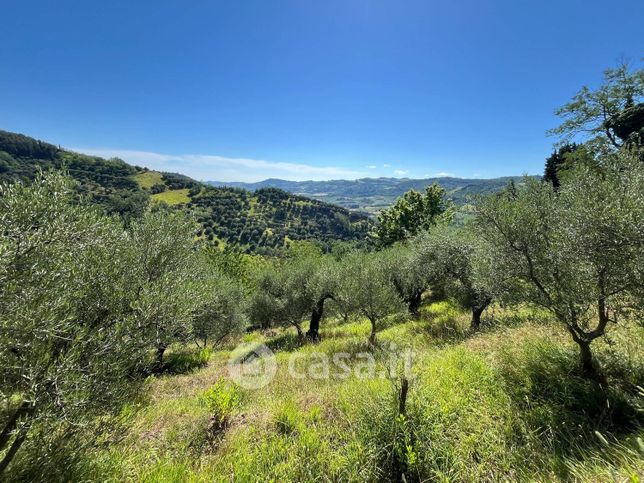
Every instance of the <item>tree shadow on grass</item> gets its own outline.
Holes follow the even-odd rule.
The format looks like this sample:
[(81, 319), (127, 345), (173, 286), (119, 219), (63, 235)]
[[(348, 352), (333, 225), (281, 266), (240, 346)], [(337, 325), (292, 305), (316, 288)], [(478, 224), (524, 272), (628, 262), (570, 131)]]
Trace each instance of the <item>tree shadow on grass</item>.
[(289, 331), (284, 331), (284, 332), (266, 341), (265, 344), (268, 348), (274, 352), (291, 352), (301, 347), (307, 343), (306, 337), (301, 337), (296, 333)]
[(520, 306), (512, 308), (504, 308), (494, 305), (488, 308), (483, 314), (480, 326), (476, 330), (471, 327), (471, 312), (452, 300), (444, 299), (435, 301), (422, 307), (420, 320), (423, 324), (427, 334), (438, 341), (448, 344), (459, 343), (476, 336), (499, 331), (529, 323), (543, 325), (552, 323), (552, 319), (545, 311), (526, 306)]
[(211, 349), (206, 348), (194, 350), (184, 349), (175, 352), (169, 353), (164, 362), (163, 367), (162, 374), (176, 375), (181, 374), (186, 374), (198, 369), (205, 367), (210, 359), (212, 353)]
[(468, 314), (462, 309), (452, 302), (448, 300), (434, 301), (430, 304), (422, 307), (420, 320), (423, 324), (425, 330), (432, 338), (442, 342), (451, 343), (461, 342), (472, 333), (469, 328)]
[[(589, 454), (594, 458), (603, 458), (608, 463), (612, 463), (610, 452), (604, 451), (610, 442), (621, 441), (638, 433), (644, 426), (644, 416), (638, 406), (641, 402), (636, 388), (625, 385), (611, 373), (607, 373), (608, 385), (603, 386), (580, 375), (578, 357), (575, 351), (545, 340), (523, 341), (521, 348), (501, 352), (500, 373), (504, 380), (509, 394), (529, 432), (539, 435), (539, 443), (555, 454), (562, 461), (587, 459)], [(562, 463), (558, 469), (564, 479), (570, 478), (568, 466)]]

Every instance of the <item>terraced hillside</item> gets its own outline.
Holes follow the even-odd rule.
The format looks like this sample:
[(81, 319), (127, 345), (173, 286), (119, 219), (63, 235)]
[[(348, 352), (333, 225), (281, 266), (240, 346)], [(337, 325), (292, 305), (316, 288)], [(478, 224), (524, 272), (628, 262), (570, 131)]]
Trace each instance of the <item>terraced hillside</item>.
[(201, 226), (196, 232), (197, 236), (217, 246), (239, 245), (244, 251), (270, 254), (279, 249), (289, 240), (316, 240), (327, 247), (336, 240), (357, 242), (365, 240), (373, 223), (366, 214), (353, 212), (338, 206), (269, 188), (252, 192), (237, 188), (207, 186), (181, 174), (151, 171), (145, 168), (131, 165), (119, 159), (107, 159), (75, 153), (26, 136), (0, 130), (0, 182), (31, 181), (40, 169), (64, 169), (79, 182), (79, 191), (110, 213), (116, 213), (124, 217), (138, 216), (149, 203), (162, 203), (174, 209), (186, 211), (195, 217)]

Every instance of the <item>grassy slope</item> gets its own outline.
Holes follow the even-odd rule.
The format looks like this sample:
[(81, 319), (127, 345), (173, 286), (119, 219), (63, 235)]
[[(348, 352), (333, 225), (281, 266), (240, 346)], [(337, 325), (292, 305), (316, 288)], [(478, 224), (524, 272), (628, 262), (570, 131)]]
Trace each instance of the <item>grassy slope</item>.
[(190, 190), (186, 188), (182, 189), (170, 190), (166, 191), (152, 195), (151, 198), (156, 201), (161, 201), (169, 205), (173, 205), (184, 204), (190, 202), (190, 198), (188, 195)]
[[(330, 354), (343, 350), (353, 354), (367, 350), (368, 322), (358, 321), (343, 325), (327, 321), (319, 345), (299, 347), (293, 332), (280, 332), (267, 336), (254, 333), (246, 340), (263, 341), (276, 352), (280, 370), (269, 386), (255, 391), (241, 390), (225, 379), (228, 351), (214, 352), (206, 366), (184, 375), (168, 375), (150, 382), (148, 403), (132, 414), (127, 434), (108, 448), (94, 453), (82, 468), (92, 479), (159, 481), (239, 481), (262, 480), (285, 481), (372, 481), (391, 477), (394, 440), (408, 466), (409, 480), (429, 479), (459, 481), (496, 480), (635, 480), (644, 468), (636, 437), (643, 437), (635, 418), (620, 420), (620, 405), (630, 397), (633, 405), (633, 381), (642, 384), (642, 328), (622, 325), (613, 331), (611, 346), (603, 342), (597, 344), (605, 368), (622, 379), (607, 394), (599, 393), (571, 373), (577, 356), (563, 331), (529, 310), (507, 312), (495, 308), (496, 324), (477, 336), (467, 336), (468, 315), (445, 302), (426, 307), (422, 321), (392, 321), (378, 333), (381, 346), (413, 344), (417, 355), (408, 403), (408, 418), (395, 434), (394, 385), (388, 378), (362, 382), (356, 378), (323, 380), (294, 380), (286, 374), (286, 357), (297, 351), (307, 360), (315, 350)], [(213, 410), (208, 408), (203, 394), (215, 385), (221, 415), (228, 417), (228, 426), (207, 436)], [(186, 356), (176, 355), (175, 360), (191, 361)]]
[(164, 184), (161, 173), (156, 171), (146, 171), (133, 176), (133, 178), (138, 184), (141, 188), (145, 189), (149, 189), (153, 186), (159, 184)]

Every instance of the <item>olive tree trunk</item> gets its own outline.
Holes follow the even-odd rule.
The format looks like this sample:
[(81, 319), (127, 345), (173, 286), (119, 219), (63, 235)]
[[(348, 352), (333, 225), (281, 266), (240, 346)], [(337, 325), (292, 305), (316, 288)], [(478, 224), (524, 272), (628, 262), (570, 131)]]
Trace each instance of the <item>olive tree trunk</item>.
[(370, 335), (368, 340), (369, 344), (369, 345), (374, 346), (376, 345), (376, 320), (374, 319), (369, 319), (371, 324), (371, 330)]
[(409, 297), (407, 301), (408, 305), (408, 309), (411, 315), (415, 318), (420, 318), (420, 310), (422, 299), (423, 290), (416, 291), (411, 297)]
[(30, 417), (34, 411), (34, 406), (25, 400), (21, 405), (11, 416), (0, 434), (0, 453), (4, 450), (8, 444), (14, 431), (18, 425), (19, 421), (23, 418), (27, 418), (17, 433), (13, 441), (6, 452), (4, 456), (0, 461), (0, 480), (2, 480), (2, 475), (11, 462), (26, 439), (31, 425)]
[(309, 328), (306, 335), (310, 340), (315, 341), (319, 341), (320, 339), (319, 333), (320, 323), (323, 317), (324, 313), (324, 307), (326, 300), (333, 297), (327, 294), (319, 298), (314, 307), (310, 319)]
[(162, 343), (159, 343), (157, 346), (154, 367), (154, 371), (157, 375), (162, 372), (164, 367), (163, 360), (164, 354), (168, 346)]
[(478, 330), (480, 326), (481, 322), (481, 317), (483, 313), (490, 304), (492, 299), (486, 299), (479, 304), (472, 307), (472, 315), (471, 326), (472, 330)]

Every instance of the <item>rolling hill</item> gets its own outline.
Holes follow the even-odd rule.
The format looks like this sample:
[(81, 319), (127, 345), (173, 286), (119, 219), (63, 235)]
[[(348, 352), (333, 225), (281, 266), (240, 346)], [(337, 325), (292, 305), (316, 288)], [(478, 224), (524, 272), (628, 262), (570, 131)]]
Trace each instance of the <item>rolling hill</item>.
[(162, 203), (173, 209), (183, 210), (193, 216), (200, 224), (196, 236), (216, 246), (239, 245), (244, 251), (270, 254), (276, 252), (289, 240), (315, 240), (326, 246), (336, 241), (364, 241), (373, 224), (368, 215), (331, 204), (269, 187), (251, 191), (235, 187), (212, 187), (180, 174), (153, 171), (129, 164), (119, 159), (107, 159), (75, 153), (23, 135), (0, 130), (0, 182), (31, 181), (40, 169), (65, 169), (79, 184), (79, 191), (109, 213), (115, 213), (125, 218), (139, 215), (149, 203)]
[(350, 210), (363, 211), (373, 214), (393, 204), (396, 199), (412, 188), (421, 191), (433, 183), (437, 183), (447, 191), (448, 195), (456, 205), (465, 205), (471, 197), (497, 191), (504, 187), (511, 179), (520, 180), (520, 177), (505, 177), (490, 179), (467, 179), (448, 177), (438, 177), (425, 179), (391, 178), (366, 178), (354, 180), (310, 181), (290, 181), (278, 179), (269, 179), (255, 183), (209, 181), (210, 186), (226, 186), (254, 190), (270, 187), (278, 188), (290, 192), (341, 206)]

